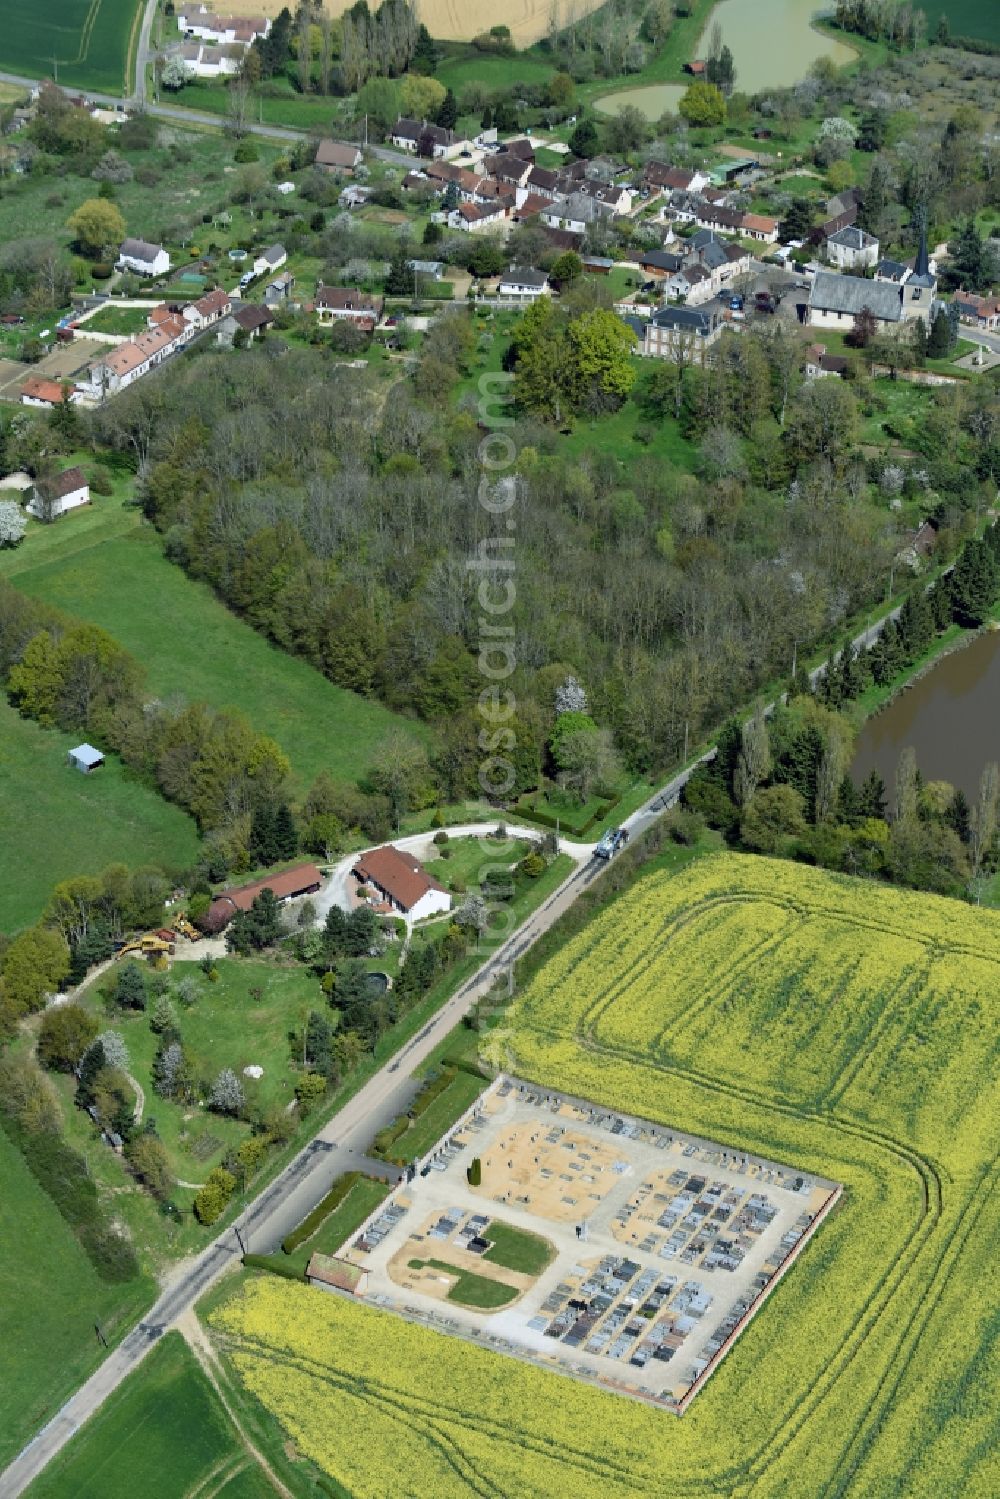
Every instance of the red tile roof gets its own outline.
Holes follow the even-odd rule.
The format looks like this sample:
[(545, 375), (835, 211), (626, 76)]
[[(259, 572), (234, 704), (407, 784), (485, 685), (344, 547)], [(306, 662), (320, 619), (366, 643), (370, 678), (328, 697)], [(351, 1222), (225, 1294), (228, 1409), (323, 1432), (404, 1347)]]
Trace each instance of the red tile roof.
[(21, 387), (21, 394), (35, 400), (40, 400), (56, 404), (61, 404), (64, 397), (63, 387), (57, 382), (39, 377), (29, 377)]
[(445, 892), (445, 887), (428, 873), (414, 856), (391, 845), (386, 845), (363, 855), (352, 871), (359, 880), (372, 883), (385, 893), (404, 911), (408, 911), (431, 889)]

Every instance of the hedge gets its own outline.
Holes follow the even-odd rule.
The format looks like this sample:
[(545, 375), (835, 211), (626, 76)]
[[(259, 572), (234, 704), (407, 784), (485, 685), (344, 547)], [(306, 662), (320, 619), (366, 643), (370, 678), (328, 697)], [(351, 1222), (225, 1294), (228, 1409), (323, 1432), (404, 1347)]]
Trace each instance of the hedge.
[(118, 1233), (102, 1211), (96, 1187), (84, 1158), (71, 1148), (60, 1135), (47, 1131), (34, 1133), (24, 1128), (16, 1119), (0, 1111), (0, 1125), (23, 1157), (29, 1171), (74, 1233), (99, 1278), (109, 1284), (125, 1283), (139, 1274), (139, 1266), (130, 1241)]
[(304, 1279), (304, 1273), (290, 1266), (283, 1264), (280, 1260), (273, 1256), (248, 1253), (242, 1257), (242, 1264), (247, 1268), (256, 1268), (293, 1280), (299, 1281)]
[(424, 1084), (414, 1099), (407, 1113), (398, 1116), (376, 1134), (372, 1147), (373, 1154), (384, 1157), (394, 1143), (407, 1132), (411, 1124), (420, 1118), (437, 1098), (449, 1087), (455, 1076), (455, 1067), (449, 1066), (442, 1069), (438, 1075)]
[(577, 837), (582, 836), (611, 813), (621, 800), (620, 795), (603, 800), (599, 808), (581, 823), (573, 823), (564, 816), (556, 816), (541, 810), (537, 810), (529, 803), (518, 804), (515, 811), (526, 819), (552, 829), (558, 828), (561, 834), (571, 834)]
[(344, 1174), (336, 1179), (330, 1190), (310, 1213), (286, 1237), (282, 1242), (282, 1249), (285, 1254), (291, 1254), (318, 1230), (329, 1215), (346, 1197), (361, 1176), (361, 1172), (353, 1171)]

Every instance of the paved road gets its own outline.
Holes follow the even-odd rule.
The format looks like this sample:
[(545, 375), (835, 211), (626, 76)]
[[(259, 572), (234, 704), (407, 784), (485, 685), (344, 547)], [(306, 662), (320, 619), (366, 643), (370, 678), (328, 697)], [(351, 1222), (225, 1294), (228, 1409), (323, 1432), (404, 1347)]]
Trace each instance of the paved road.
[[(522, 926), (495, 950), (414, 1039), (405, 1044), (292, 1161), (246, 1210), (237, 1224), (249, 1250), (263, 1253), (277, 1247), (287, 1232), (314, 1206), (338, 1174), (361, 1164), (375, 1130), (409, 1105), (416, 1087), (410, 1073), (424, 1061), (473, 1004), (540, 934), (549, 929), (598, 872), (591, 859), (581, 859), (574, 871)], [(0, 1477), (0, 1499), (15, 1499), (122, 1381), (137, 1367), (151, 1347), (241, 1255), (236, 1233), (230, 1228), (193, 1260), (178, 1268), (143, 1321), (131, 1331)]]
[(157, 10), (158, 0), (146, 0), (140, 31), (135, 63), (134, 95), (135, 101), (140, 107), (146, 107), (146, 70), (153, 57), (150, 41), (152, 24)]

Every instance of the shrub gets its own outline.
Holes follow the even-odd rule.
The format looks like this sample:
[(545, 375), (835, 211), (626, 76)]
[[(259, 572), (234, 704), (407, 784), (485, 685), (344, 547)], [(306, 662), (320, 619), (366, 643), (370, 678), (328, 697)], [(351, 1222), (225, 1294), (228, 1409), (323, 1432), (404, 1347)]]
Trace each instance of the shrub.
[(234, 1192), (236, 1187), (236, 1179), (233, 1174), (221, 1167), (216, 1167), (210, 1174), (206, 1182), (196, 1195), (193, 1204), (195, 1216), (202, 1225), (209, 1226), (220, 1217)]
[(287, 1279), (298, 1281), (303, 1280), (303, 1273), (293, 1267), (283, 1263), (275, 1257), (271, 1256), (255, 1254), (245, 1254), (242, 1260), (244, 1267), (260, 1269)]
[(482, 1169), (481, 1158), (475, 1156), (467, 1169), (467, 1178), (470, 1186), (477, 1187), (481, 1185), (482, 1181)]
[(344, 1174), (335, 1181), (328, 1192), (308, 1215), (286, 1237), (282, 1242), (282, 1249), (285, 1254), (290, 1254), (310, 1237), (316, 1233), (326, 1219), (343, 1201), (361, 1176), (361, 1172), (353, 1171)]
[(449, 834), (442, 829), (435, 833), (433, 840), (434, 844), (441, 847), (449, 843)]
[(105, 262), (95, 262), (90, 268), (90, 273), (93, 280), (102, 281), (110, 279), (114, 268), (109, 264)]

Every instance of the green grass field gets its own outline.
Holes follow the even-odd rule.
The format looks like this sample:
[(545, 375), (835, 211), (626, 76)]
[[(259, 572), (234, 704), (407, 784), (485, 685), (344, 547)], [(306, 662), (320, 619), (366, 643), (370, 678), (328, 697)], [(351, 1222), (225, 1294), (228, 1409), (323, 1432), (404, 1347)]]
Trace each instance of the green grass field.
[(132, 779), (113, 756), (96, 772), (86, 777), (68, 765), (67, 752), (82, 736), (44, 729), (32, 721), (23, 719), (0, 697), (0, 931), (12, 933), (39, 917), (56, 883), (70, 876), (98, 871), (116, 861), (135, 866), (158, 862), (168, 869), (184, 869), (196, 858), (198, 839), (195, 824), (183, 811), (162, 799), (157, 792)]
[(126, 336), (143, 331), (147, 325), (147, 308), (106, 306), (84, 324), (87, 331)]
[(86, 517), (68, 516), (52, 527), (33, 527), (21, 548), (0, 556), (0, 569), (23, 591), (105, 628), (147, 668), (147, 688), (162, 698), (205, 701), (218, 708), (233, 707), (244, 713), (256, 729), (274, 736), (290, 758), (297, 790), (303, 792), (322, 768), (343, 779), (355, 779), (370, 765), (379, 743), (392, 727), (413, 727), (378, 704), (333, 685), (303, 661), (276, 648), (228, 610), (206, 586), (193, 581), (163, 556), (159, 538), (134, 510), (110, 499), (98, 500)]
[(498, 1220), (493, 1220), (483, 1232), (483, 1236), (493, 1242), (484, 1255), (484, 1259), (515, 1271), (537, 1276), (550, 1262), (554, 1253), (553, 1247), (542, 1237)]
[[(139, 1494), (152, 1499), (172, 1499), (196, 1493), (216, 1494), (227, 1480), (226, 1495), (249, 1499), (272, 1491), (261, 1471), (250, 1467), (251, 1476), (236, 1482), (248, 1465), (244, 1447), (210, 1384), (178, 1332), (169, 1332), (142, 1364), (41, 1474), (28, 1491), (32, 1499), (132, 1499)], [(227, 1486), (229, 1474), (235, 1487)]]
[(449, 1085), (433, 1102), (427, 1110), (392, 1148), (390, 1155), (405, 1162), (416, 1160), (428, 1152), (466, 1111), (486, 1086), (485, 1079), (476, 1077), (467, 1072), (459, 1071)]
[(524, 53), (511, 57), (489, 56), (470, 48), (462, 50), (444, 59), (435, 70), (434, 75), (444, 86), (458, 93), (462, 86), (471, 82), (481, 83), (486, 89), (508, 89), (516, 82), (535, 84), (547, 80), (555, 70), (553, 64), (538, 54)]
[(5, 70), (34, 77), (52, 77), (57, 63), (58, 82), (120, 95), (126, 91), (128, 54), (139, 0), (48, 0), (25, 4), (18, 0), (0, 0), (0, 17), (3, 39), (3, 65)]
[(443, 1261), (433, 1258), (428, 1260), (412, 1259), (407, 1263), (411, 1269), (419, 1270), (429, 1268), (455, 1278), (455, 1282), (448, 1291), (446, 1299), (475, 1309), (492, 1310), (508, 1304), (518, 1293), (514, 1287), (465, 1270)]
[(6, 1465), (35, 1430), (51, 1416), (101, 1358), (93, 1324), (97, 1320), (112, 1343), (153, 1299), (154, 1284), (144, 1277), (118, 1287), (100, 1282), (73, 1233), (29, 1172), (20, 1153), (0, 1129), (0, 1408), (0, 1470)]

